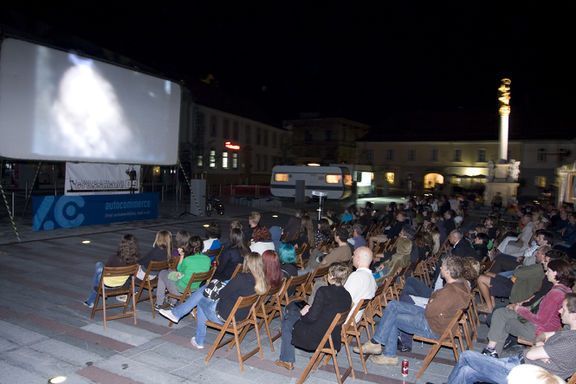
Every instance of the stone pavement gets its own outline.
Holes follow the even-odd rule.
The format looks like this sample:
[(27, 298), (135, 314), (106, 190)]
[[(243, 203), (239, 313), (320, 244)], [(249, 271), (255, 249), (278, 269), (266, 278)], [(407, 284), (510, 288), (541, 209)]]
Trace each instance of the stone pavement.
[[(135, 234), (143, 253), (150, 248), (157, 230), (165, 229), (175, 232), (183, 228), (194, 234), (203, 234), (202, 225), (210, 219), (185, 215), (180, 217), (181, 209), (164, 210), (159, 220), (39, 232), (34, 232), (24, 225), (20, 227), (24, 242), (17, 242), (2, 235), (0, 246), (0, 288), (4, 293), (0, 302), (0, 383), (46, 383), (51, 376), (64, 375), (69, 383), (296, 383), (311, 355), (298, 349), (295, 368), (292, 372), (275, 366), (280, 347), (280, 340), (275, 341), (273, 353), (266, 339), (262, 338), (264, 360), (255, 355), (246, 361), (244, 374), (240, 373), (235, 351), (219, 350), (207, 365), (204, 361), (210, 344), (216, 337), (216, 330), (209, 330), (206, 349), (199, 351), (190, 346), (190, 337), (194, 335), (195, 320), (188, 316), (169, 329), (167, 320), (157, 314), (154, 318), (147, 301), (137, 304), (137, 325), (129, 319), (109, 321), (104, 331), (101, 311), (91, 320), (91, 311), (82, 304), (88, 294), (95, 262), (106, 260), (115, 249), (123, 233)], [(357, 383), (444, 383), (454, 364), (453, 352), (443, 348), (420, 379), (414, 379), (429, 348), (427, 344), (415, 343), (413, 352), (398, 355), (410, 361), (409, 374), (405, 379), (401, 376), (400, 367), (383, 367), (367, 362), (368, 374), (363, 373), (358, 355), (353, 355)], [(225, 228), (232, 219), (245, 220), (251, 208), (227, 206), (227, 215), (213, 218)], [(336, 382), (331, 363), (309, 374), (307, 383), (327, 383)], [(265, 224), (285, 223), (289, 209), (276, 208), (268, 211), (260, 209)], [(242, 345), (246, 351), (256, 344), (253, 330)], [(341, 368), (349, 367), (344, 353), (340, 353), (338, 362)], [(480, 328), (481, 342), (486, 334), (486, 325)], [(82, 240), (91, 240), (90, 244), (82, 244)], [(480, 350), (483, 344), (476, 344), (475, 349)]]

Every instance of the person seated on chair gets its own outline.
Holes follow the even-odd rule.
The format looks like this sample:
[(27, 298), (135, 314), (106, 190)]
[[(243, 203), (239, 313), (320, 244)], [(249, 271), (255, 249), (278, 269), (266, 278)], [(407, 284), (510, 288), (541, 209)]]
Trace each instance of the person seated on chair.
[[(125, 234), (122, 238), (116, 253), (110, 256), (106, 263), (98, 262), (96, 263), (93, 277), (90, 289), (90, 296), (82, 303), (92, 309), (98, 293), (94, 288), (99, 286), (104, 266), (105, 267), (121, 267), (133, 265), (138, 263), (138, 248), (135, 237), (131, 234)], [(127, 281), (129, 276), (103, 278), (103, 282), (106, 287), (115, 288), (123, 286)]]
[(206, 254), (205, 253), (210, 250), (216, 250), (221, 248), (221, 244), (220, 239), (221, 233), (220, 226), (217, 222), (212, 222), (206, 229), (206, 235), (207, 239), (203, 241), (203, 246), (202, 253)]
[[(140, 266), (136, 278), (141, 281), (145, 276), (146, 272), (151, 261), (161, 261), (170, 260), (172, 253), (172, 234), (168, 231), (162, 230), (157, 232), (152, 249), (139, 259)], [(149, 275), (149, 280), (153, 280), (157, 275)]]
[(541, 229), (536, 231), (533, 243), (527, 248), (523, 252), (520, 256), (516, 256), (505, 254), (499, 254), (494, 259), (494, 263), (489, 272), (497, 273), (496, 274), (512, 270), (519, 265), (530, 265), (535, 263), (535, 255), (539, 247), (552, 244), (553, 236), (551, 232)]
[[(195, 336), (191, 338), (191, 344), (198, 349), (203, 349), (207, 330), (206, 321), (210, 321), (223, 325), (229, 316), (239, 297), (243, 297), (250, 296), (254, 294), (261, 295), (265, 294), (268, 290), (262, 256), (255, 252), (252, 252), (245, 257), (242, 272), (238, 274), (225, 285), (220, 291), (216, 301), (204, 296), (199, 300), (197, 307), (197, 324)], [(249, 314), (250, 308), (244, 308), (237, 311), (235, 317), (237, 321), (245, 319)]]
[(365, 226), (359, 223), (357, 223), (352, 226), (353, 232), (352, 237), (347, 240), (347, 242), (353, 246), (353, 250), (355, 250), (360, 247), (365, 246), (366, 246), (366, 241), (363, 236), (363, 233), (365, 229)]
[(314, 250), (311, 254), (306, 269), (299, 271), (299, 274), (304, 274), (315, 269), (319, 266), (325, 267), (335, 263), (347, 263), (351, 260), (352, 254), (351, 248), (348, 245), (347, 240), (349, 236), (349, 230), (345, 227), (339, 227), (335, 233), (335, 240), (337, 247), (333, 248), (329, 253), (325, 255), (319, 251)]
[(407, 225), (400, 231), (396, 245), (396, 247), (390, 259), (382, 263), (375, 267), (376, 272), (375, 272), (374, 276), (379, 282), (388, 277), (393, 275), (398, 271), (410, 264), (410, 260), (414, 237), (416, 231), (411, 226)]
[(538, 288), (538, 286), (544, 277), (544, 269), (542, 268), (547, 252), (552, 249), (548, 246), (542, 246), (537, 251), (535, 256), (536, 264), (525, 266), (519, 266), (513, 271), (511, 276), (506, 276), (489, 272), (481, 275), (478, 279), (478, 288), (484, 300), (485, 304), (477, 306), (479, 311), (491, 314), (495, 306), (495, 297), (509, 298), (514, 290), (515, 293), (511, 299), (513, 303), (528, 299)]
[(566, 293), (570, 292), (575, 279), (572, 265), (566, 261), (561, 259), (550, 261), (547, 266), (546, 277), (554, 286), (541, 300), (535, 309), (527, 308), (518, 303), (509, 305), (505, 308), (499, 308), (494, 311), (488, 335), (489, 343), (481, 353), (495, 357), (502, 353), (504, 343), (509, 334), (531, 341), (541, 333), (556, 331), (561, 325), (558, 313)]
[[(203, 242), (199, 236), (192, 236), (188, 244), (183, 247), (178, 249), (180, 256), (176, 270), (165, 270), (160, 272), (158, 276), (158, 282), (156, 294), (156, 298), (154, 307), (158, 310), (164, 306), (165, 294), (166, 288), (171, 294), (178, 295), (183, 293), (186, 289), (189, 281), (194, 273), (198, 273), (207, 272), (211, 266), (210, 258), (201, 253)], [(193, 292), (199, 287), (200, 282), (192, 284), (190, 288)]]
[(267, 227), (263, 226), (257, 226), (254, 230), (252, 234), (252, 241), (249, 248), (253, 252), (258, 252), (261, 256), (263, 252), (267, 250), (275, 250), (275, 245), (272, 240), (272, 236), (270, 232)]
[[(384, 354), (380, 356), (372, 356), (370, 360), (376, 364), (387, 365), (394, 365), (398, 364), (397, 351), (397, 343), (400, 330), (407, 333), (435, 339), (440, 337), (459, 310), (467, 308), (470, 303), (471, 296), (468, 284), (464, 281), (465, 265), (462, 258), (450, 255), (446, 257), (440, 268), (442, 276), (446, 283), (443, 288), (432, 293), (426, 308), (399, 301), (391, 301), (384, 309), (381, 320), (372, 339), (362, 345), (362, 352), (369, 354), (382, 354), (382, 345), (385, 345)], [(353, 351), (360, 354), (360, 349), (356, 346)]]
[[(279, 358), (275, 363), (279, 366), (292, 370), (295, 359), (295, 347), (310, 351), (314, 351), (337, 314), (351, 309), (352, 300), (344, 285), (348, 277), (349, 270), (346, 266), (339, 264), (331, 264), (327, 277), (329, 285), (318, 289), (312, 306), (306, 304), (300, 309), (296, 301), (286, 306), (281, 327), (282, 331), (281, 340), (281, 350)], [(333, 332), (332, 337), (335, 348), (339, 349), (341, 345), (341, 327), (336, 327)]]
[(558, 311), (562, 321), (569, 329), (541, 333), (536, 337), (534, 346), (521, 355), (498, 359), (475, 351), (463, 351), (456, 365), (449, 376), (447, 384), (459, 384), (464, 383), (487, 382), (499, 384), (508, 384), (507, 376), (513, 368), (524, 363), (536, 365), (544, 368), (551, 373), (563, 378), (568, 378), (576, 373), (576, 328), (576, 293), (567, 293)]

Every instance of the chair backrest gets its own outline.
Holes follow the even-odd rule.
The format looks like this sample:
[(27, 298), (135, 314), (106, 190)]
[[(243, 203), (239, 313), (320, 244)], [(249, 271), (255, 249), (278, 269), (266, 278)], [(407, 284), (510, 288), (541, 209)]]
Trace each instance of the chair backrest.
[(212, 260), (217, 262), (220, 254), (223, 248), (224, 247), (222, 247), (215, 249), (207, 250), (205, 254), (209, 257), (211, 258), (215, 258)]
[(146, 272), (147, 276), (146, 277), (156, 271), (161, 271), (169, 268), (169, 264), (168, 260), (163, 260), (161, 261), (152, 261), (150, 262)]
[(241, 263), (239, 263), (236, 267), (234, 271), (229, 280), (231, 280), (242, 270), (243, 264)]
[(209, 281), (211, 277), (215, 271), (215, 266), (212, 266), (209, 270), (205, 272), (201, 272), (193, 273), (189, 280), (185, 290), (181, 295), (173, 295), (169, 293), (168, 294), (170, 297), (179, 296), (185, 299), (191, 294), (191, 285), (199, 282), (201, 283), (205, 281)]
[[(306, 285), (311, 273), (312, 272), (307, 272), (306, 274), (298, 276), (292, 276), (290, 277), (282, 290), (283, 304), (286, 305), (292, 301), (299, 300), (306, 300)], [(293, 295), (288, 296), (288, 291), (290, 287), (295, 287), (296, 289)]]
[(307, 294), (309, 294), (312, 292), (315, 281), (317, 278), (321, 278), (325, 276), (327, 276), (330, 266), (331, 265), (327, 265), (325, 266), (319, 266), (314, 269), (311, 273), (306, 285)]
[(304, 267), (303, 255), (309, 246), (310, 245), (306, 242), (304, 242), (301, 246), (296, 249), (296, 254), (297, 262), (296, 262), (298, 269), (303, 269)]
[(135, 276), (139, 268), (139, 264), (135, 264), (130, 266), (116, 267), (104, 267), (102, 273), (102, 277), (100, 282), (100, 286), (102, 286), (104, 278), (126, 276), (134, 275)]
[[(260, 298), (260, 295), (255, 294), (248, 296), (240, 296), (237, 300), (228, 317), (226, 320), (225, 325), (229, 324), (232, 321), (241, 321), (245, 319), (236, 320), (235, 315), (238, 310), (253, 306)], [(247, 319), (250, 315), (250, 312), (247, 317)]]
[(370, 304), (370, 300), (367, 300), (361, 299), (354, 307), (351, 311), (345, 325), (342, 329), (343, 334), (345, 333), (345, 329), (354, 325), (356, 316), (360, 311), (365, 311), (369, 304)]

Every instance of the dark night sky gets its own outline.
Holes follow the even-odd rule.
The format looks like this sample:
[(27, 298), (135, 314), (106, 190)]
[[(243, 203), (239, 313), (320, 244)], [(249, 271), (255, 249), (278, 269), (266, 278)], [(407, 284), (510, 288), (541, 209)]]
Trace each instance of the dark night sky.
[[(389, 119), (424, 111), (448, 113), (457, 110), (497, 114), (497, 90), (501, 77), (512, 78), (512, 113), (519, 115), (519, 134), (530, 135), (542, 130), (542, 124), (552, 125), (561, 134), (575, 123), (573, 113), (576, 63), (574, 59), (574, 6), (553, 8), (542, 5), (475, 7), (389, 6), (366, 2), (347, 3), (343, 6), (297, 5), (297, 2), (227, 3), (213, 1), (208, 4), (188, 1), (186, 5), (159, 5), (145, 9), (119, 3), (115, 6), (81, 5), (33, 8), (22, 5), (2, 8), (1, 23), (23, 30), (31, 30), (35, 19), (44, 23), (40, 30), (46, 36), (73, 34), (131, 58), (169, 77), (192, 85), (208, 73), (214, 74), (220, 88), (237, 98), (254, 100), (278, 120), (295, 118), (299, 112), (319, 112), (324, 115), (348, 117), (363, 122), (379, 125)], [(545, 123), (552, 116), (556, 124)]]

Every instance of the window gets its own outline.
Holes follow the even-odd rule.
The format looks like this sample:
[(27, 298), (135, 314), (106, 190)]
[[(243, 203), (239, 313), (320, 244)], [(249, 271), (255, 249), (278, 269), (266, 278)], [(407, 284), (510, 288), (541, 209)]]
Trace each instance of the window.
[(547, 153), (545, 148), (539, 148), (537, 151), (537, 161), (540, 162), (546, 162), (547, 160)]
[(261, 167), (261, 158), (260, 154), (256, 154), (256, 171), (260, 171)]
[(435, 148), (431, 150), (431, 161), (436, 162), (438, 161), (438, 149)]
[(239, 139), (239, 123), (238, 121), (234, 121), (233, 124), (232, 135), (232, 139), (238, 141)]
[(252, 142), (252, 131), (251, 126), (247, 124), (245, 127), (246, 139), (246, 143), (249, 144)]
[(264, 129), (263, 134), (263, 144), (264, 146), (268, 146), (268, 132), (269, 134), (268, 130)]
[(409, 149), (407, 153), (407, 161), (414, 161), (415, 159), (415, 155), (416, 151), (413, 149)]
[(535, 179), (535, 186), (542, 188), (545, 188), (546, 186), (546, 177), (544, 176), (536, 176)]
[(331, 141), (332, 139), (332, 130), (326, 130), (325, 134), (326, 140), (327, 141)]
[(394, 159), (394, 150), (392, 149), (388, 149), (386, 152), (386, 160), (389, 161), (393, 161)]
[(238, 153), (234, 152), (233, 154), (232, 152), (232, 167), (233, 169), (237, 169), (238, 167)]
[(197, 158), (197, 167), (202, 168), (203, 166), (203, 155), (198, 155)]
[(261, 144), (262, 140), (262, 129), (261, 127), (257, 127), (256, 140), (256, 144), (259, 145)]
[(327, 174), (325, 177), (325, 179), (326, 183), (331, 184), (339, 184), (341, 181), (342, 176), (341, 175), (331, 174)]
[(275, 148), (277, 147), (277, 134), (278, 133), (274, 132), (272, 134), (272, 147)]
[(229, 152), (223, 152), (222, 155), (222, 168), (224, 169), (228, 169), (229, 165), (228, 160), (229, 162), (228, 153)]
[(223, 131), (222, 135), (224, 139), (229, 139), (230, 137), (230, 123), (229, 119), (223, 119)]
[(288, 182), (289, 180), (289, 174), (285, 173), (275, 173), (274, 176), (274, 181), (279, 182)]
[(209, 167), (212, 168), (216, 168), (216, 154), (215, 150), (210, 150), (209, 161)]
[(456, 162), (461, 162), (462, 160), (462, 151), (459, 149), (455, 149), (453, 155), (453, 161)]
[(486, 150), (484, 149), (478, 149), (477, 154), (477, 162), (486, 162)]
[(210, 135), (211, 137), (215, 137), (217, 134), (217, 117), (215, 116), (211, 116), (210, 123)]
[(394, 172), (387, 172), (385, 173), (386, 181), (390, 184), (394, 184), (395, 176)]

